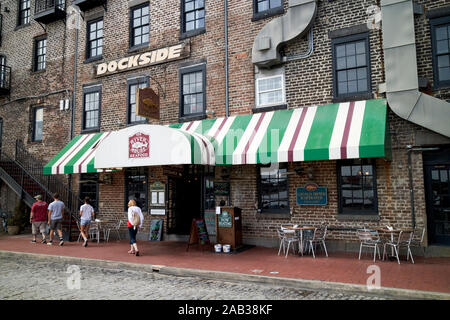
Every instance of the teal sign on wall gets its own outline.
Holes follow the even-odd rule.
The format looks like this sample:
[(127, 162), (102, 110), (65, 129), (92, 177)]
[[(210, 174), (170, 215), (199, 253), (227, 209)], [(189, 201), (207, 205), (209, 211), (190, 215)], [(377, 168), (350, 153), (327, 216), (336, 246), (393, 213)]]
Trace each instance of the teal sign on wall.
[(315, 184), (311, 183), (306, 185), (305, 187), (301, 187), (297, 188), (297, 193), (296, 191), (297, 199), (297, 205), (327, 205), (327, 187), (320, 187)]

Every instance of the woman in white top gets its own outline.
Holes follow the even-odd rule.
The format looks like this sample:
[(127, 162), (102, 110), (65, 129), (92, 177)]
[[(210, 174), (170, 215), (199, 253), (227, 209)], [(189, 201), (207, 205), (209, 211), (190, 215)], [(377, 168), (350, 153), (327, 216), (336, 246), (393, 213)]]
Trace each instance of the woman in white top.
[[(136, 205), (136, 201), (131, 199), (128, 203), (128, 224), (127, 224), (129, 232), (130, 238), (130, 243), (131, 249), (127, 252), (130, 254), (134, 254), (139, 257), (139, 252), (136, 241), (136, 235), (138, 231), (142, 226), (144, 219), (144, 217), (140, 208)], [(133, 224), (137, 221), (133, 221), (133, 215), (136, 214), (139, 216), (139, 223), (136, 225)]]
[(93, 207), (89, 204), (90, 200), (90, 198), (89, 197), (85, 197), (84, 202), (85, 202), (80, 208), (81, 223), (80, 224), (81, 234), (84, 240), (84, 242), (83, 246), (86, 247), (88, 244), (88, 233), (91, 221), (95, 216)]

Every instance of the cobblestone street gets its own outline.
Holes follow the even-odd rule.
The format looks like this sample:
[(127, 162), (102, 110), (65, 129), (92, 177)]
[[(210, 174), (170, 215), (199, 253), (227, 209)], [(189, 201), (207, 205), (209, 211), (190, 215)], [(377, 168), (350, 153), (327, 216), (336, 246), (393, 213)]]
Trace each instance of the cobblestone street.
[(55, 262), (23, 258), (0, 259), (0, 300), (42, 299), (47, 300), (59, 299), (66, 300), (92, 300), (111, 299), (126, 300), (135, 299), (156, 300), (172, 300), (176, 299), (187, 300), (342, 300), (353, 299), (357, 300), (378, 299), (378, 297), (357, 295), (339, 292), (320, 291), (316, 292), (282, 287), (251, 283), (238, 283), (187, 277), (179, 277), (121, 269), (111, 269), (89, 266), (76, 266), (61, 262)]

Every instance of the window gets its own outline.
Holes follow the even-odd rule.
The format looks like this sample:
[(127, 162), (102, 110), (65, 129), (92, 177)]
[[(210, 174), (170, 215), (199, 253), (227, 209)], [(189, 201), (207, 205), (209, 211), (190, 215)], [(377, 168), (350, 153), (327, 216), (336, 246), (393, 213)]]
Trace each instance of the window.
[(287, 163), (279, 163), (278, 169), (274, 169), (271, 167), (259, 167), (259, 207), (262, 213), (289, 213), (289, 193), (287, 175)]
[(284, 0), (253, 0), (253, 21), (268, 17), (275, 15), (284, 13), (284, 8), (283, 6)]
[(358, 160), (346, 160), (338, 162), (338, 178), (339, 200), (339, 214), (378, 214), (376, 179), (375, 161), (372, 159), (360, 159)]
[(87, 27), (87, 38), (86, 59), (94, 58), (98, 58), (102, 56), (103, 40), (103, 18), (101, 18), (96, 20), (88, 22)]
[(43, 133), (43, 108), (41, 107), (37, 107), (33, 109), (33, 116), (32, 137), (32, 141), (42, 141)]
[(130, 46), (131, 48), (145, 45), (149, 43), (149, 4), (146, 4), (131, 8), (130, 33)]
[(143, 167), (138, 167), (136, 168), (130, 168), (126, 169), (125, 174), (125, 198), (126, 202), (125, 205), (125, 211), (129, 210), (127, 205), (129, 200), (135, 200), (138, 207), (140, 207), (142, 211), (147, 211), (147, 186), (148, 182), (147, 173), (147, 168)]
[(205, 0), (182, 0), (181, 9), (182, 7), (182, 32), (187, 33), (191, 32), (198, 30), (203, 30), (205, 27)]
[(276, 76), (256, 79), (256, 103), (257, 107), (273, 105), (277, 105), (284, 104), (285, 102), (284, 83), (284, 79), (283, 75), (278, 75)]
[(83, 93), (83, 105), (82, 126), (82, 130), (89, 131), (98, 131), (100, 128), (100, 117), (101, 95), (101, 86), (94, 86), (96, 87), (84, 88)]
[(371, 93), (370, 80), (370, 67), (369, 44), (369, 34), (365, 33), (339, 38), (332, 39), (333, 64), (334, 94), (334, 98), (344, 98)]
[(6, 62), (6, 58), (7, 57), (0, 55), (0, 88), (7, 88), (7, 73)]
[(430, 20), (431, 25), (432, 47), (433, 57), (434, 79), (434, 86), (437, 88), (444, 86), (450, 86), (450, 16)]
[(35, 39), (34, 54), (34, 71), (38, 71), (43, 70), (46, 68), (46, 37), (42, 38)]
[(206, 90), (205, 65), (201, 65), (199, 66), (191, 67), (183, 69), (180, 69), (180, 113), (181, 117), (186, 116), (195, 115), (199, 115), (204, 114), (205, 110)]
[(30, 23), (31, 10), (30, 7), (31, 7), (30, 2), (32, 1), (28, 0), (19, 0), (18, 20), (18, 26), (28, 24)]
[(144, 117), (137, 115), (136, 104), (136, 97), (137, 89), (145, 88), (149, 86), (149, 81), (147, 77), (144, 78), (133, 79), (127, 81), (128, 89), (128, 94), (127, 105), (128, 103), (127, 112), (127, 119), (128, 124), (141, 123), (145, 122), (148, 120)]

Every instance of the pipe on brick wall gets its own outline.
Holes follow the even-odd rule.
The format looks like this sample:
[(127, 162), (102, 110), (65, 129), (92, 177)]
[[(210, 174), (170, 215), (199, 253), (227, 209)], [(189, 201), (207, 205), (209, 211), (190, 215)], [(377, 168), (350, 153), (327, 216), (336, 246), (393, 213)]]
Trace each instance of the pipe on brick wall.
[(450, 127), (447, 120), (450, 119), (450, 104), (444, 100), (438, 99), (419, 91), (419, 87), (415, 33), (414, 18), (414, 5), (412, 0), (381, 0), (383, 45), (386, 80), (386, 95), (388, 103), (392, 111), (402, 118), (406, 120), (448, 137), (450, 137)]
[(228, 117), (229, 115), (229, 71), (228, 50), (228, 0), (224, 0), (224, 31), (225, 53), (225, 116)]
[(259, 67), (268, 68), (282, 62), (282, 58), (278, 50), (280, 45), (305, 34), (311, 29), (317, 12), (317, 0), (289, 0), (288, 9), (286, 14), (280, 17), (274, 19), (269, 22), (263, 27), (255, 38), (252, 49), (252, 63)]

